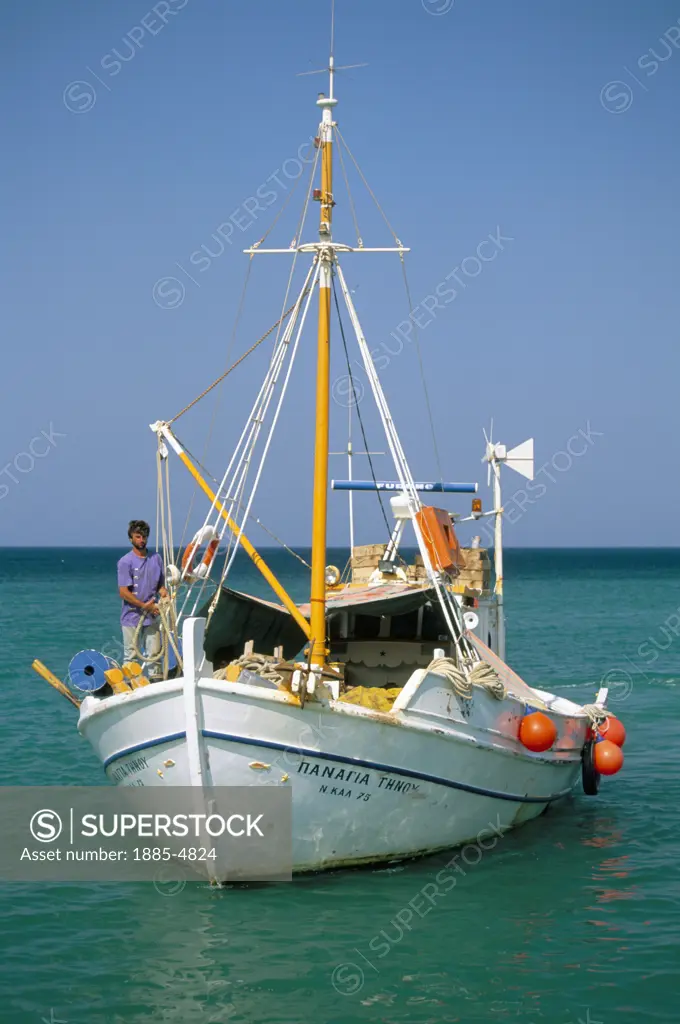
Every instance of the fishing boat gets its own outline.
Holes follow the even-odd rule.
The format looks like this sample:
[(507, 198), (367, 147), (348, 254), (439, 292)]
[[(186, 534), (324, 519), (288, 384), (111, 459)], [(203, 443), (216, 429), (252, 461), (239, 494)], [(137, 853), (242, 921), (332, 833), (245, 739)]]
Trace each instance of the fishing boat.
[[(404, 268), (407, 249), (395, 235), (393, 247), (372, 247), (335, 240), (334, 150), (352, 155), (336, 123), (336, 69), (332, 55), (328, 63), (329, 90), (317, 98), (319, 122), (304, 215), (314, 201), (319, 205), (318, 227), (311, 241), (299, 233), (288, 248), (266, 248), (261, 241), (244, 251), (250, 259), (300, 259), (304, 272), (299, 294), (257, 344), (274, 335), (266, 372), (222, 479), (212, 480), (178, 437), (177, 417), (154, 421), (161, 544), (168, 598), (161, 603), (163, 680), (149, 683), (148, 663), (120, 665), (84, 651), (71, 677), (80, 691), (78, 731), (93, 747), (110, 782), (123, 786), (169, 787), (272, 786), (291, 790), (293, 871), (302, 872), (410, 858), (472, 841), (489, 827), (504, 831), (531, 820), (571, 793), (580, 777), (592, 794), (609, 762), (599, 754), (608, 717), (604, 689), (585, 707), (523, 681), (505, 662), (501, 466), (533, 478), (533, 440), (509, 449), (488, 437), (484, 456), (493, 485), (492, 507), (485, 512), (475, 496), (469, 516), (441, 508), (456, 495), (477, 493), (477, 483), (420, 480), (412, 473), (343, 270), (346, 259), (397, 258)], [(245, 532), (270, 446), (312, 305), (316, 311), (315, 447), (309, 601), (301, 605), (292, 598)], [(329, 481), (330, 355), (332, 320), (344, 347), (352, 335), (392, 462), (392, 479), (378, 479), (366, 444), (372, 478), (358, 481), (352, 471), (353, 448), (348, 442), (348, 479)], [(169, 461), (178, 460), (192, 476), (205, 500), (200, 526), (183, 550), (174, 546)], [(361, 526), (351, 499), (358, 491), (388, 498), (392, 521), (383, 543), (355, 545), (355, 530)], [(327, 563), (327, 506), (335, 492), (349, 494), (350, 560), (343, 570)], [(270, 601), (231, 587), (236, 553), (244, 551), (272, 590)], [(486, 520), (493, 526), (493, 565), (478, 536), (462, 548), (457, 531)], [(349, 359), (350, 418), (361, 414)]]

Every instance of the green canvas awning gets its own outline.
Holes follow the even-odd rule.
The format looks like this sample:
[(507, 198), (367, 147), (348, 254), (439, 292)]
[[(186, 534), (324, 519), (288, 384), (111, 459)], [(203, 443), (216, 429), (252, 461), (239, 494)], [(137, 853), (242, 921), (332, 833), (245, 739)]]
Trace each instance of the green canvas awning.
[[(223, 587), (216, 607), (205, 634), (204, 647), (207, 659), (214, 664), (226, 664), (243, 654), (244, 644), (252, 639), (255, 651), (268, 653), (278, 646), (282, 646), (285, 659), (292, 659), (302, 648), (307, 640), (303, 632), (285, 608), (274, 603)], [(212, 599), (197, 612), (199, 616), (207, 618)]]

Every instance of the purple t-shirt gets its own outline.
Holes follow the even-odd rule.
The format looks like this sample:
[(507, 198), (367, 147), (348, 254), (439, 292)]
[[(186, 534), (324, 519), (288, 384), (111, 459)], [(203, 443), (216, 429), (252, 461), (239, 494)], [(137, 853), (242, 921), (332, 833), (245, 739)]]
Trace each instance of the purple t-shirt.
[[(155, 597), (160, 587), (164, 585), (164, 576), (162, 559), (158, 553), (149, 554), (145, 557), (141, 557), (131, 551), (121, 558), (117, 564), (118, 587), (128, 587), (139, 600), (145, 602)], [(121, 614), (121, 625), (130, 626), (136, 626), (140, 619), (141, 609), (123, 600)], [(145, 619), (145, 625), (150, 625), (155, 618), (149, 613)]]

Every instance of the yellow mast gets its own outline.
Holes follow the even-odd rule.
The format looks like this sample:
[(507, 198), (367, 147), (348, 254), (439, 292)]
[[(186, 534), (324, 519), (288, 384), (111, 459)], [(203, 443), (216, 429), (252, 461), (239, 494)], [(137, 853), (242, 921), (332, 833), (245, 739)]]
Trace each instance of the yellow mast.
[(329, 63), (330, 81), (329, 97), (321, 93), (316, 103), (322, 111), (319, 139), (321, 151), (321, 180), (319, 242), (318, 257), (320, 261), (316, 399), (316, 417), (313, 500), (310, 617), (310, 641), (309, 656), (311, 664), (323, 667), (328, 652), (326, 642), (326, 583), (325, 579), (326, 555), (329, 425), (331, 280), (334, 257), (331, 230), (333, 202), (332, 187), (332, 111), (337, 102), (333, 95), (334, 68), (332, 54)]

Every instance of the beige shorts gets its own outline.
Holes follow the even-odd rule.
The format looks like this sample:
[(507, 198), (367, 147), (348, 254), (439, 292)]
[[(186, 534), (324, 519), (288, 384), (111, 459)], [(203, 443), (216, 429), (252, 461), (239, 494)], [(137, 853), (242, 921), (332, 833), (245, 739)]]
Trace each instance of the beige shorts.
[[(139, 649), (146, 657), (151, 658), (155, 656), (161, 651), (160, 621), (157, 617), (150, 625), (142, 627), (137, 640)], [(134, 649), (134, 641), (136, 626), (122, 625), (124, 652), (124, 662), (139, 660)], [(160, 678), (162, 674), (162, 660), (154, 663), (141, 662), (148, 678)]]

